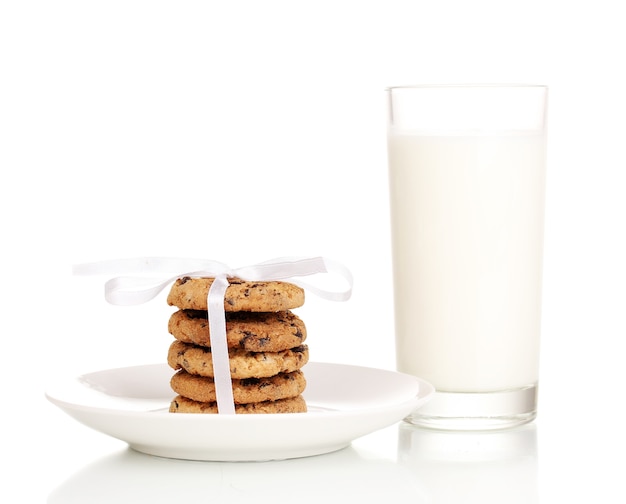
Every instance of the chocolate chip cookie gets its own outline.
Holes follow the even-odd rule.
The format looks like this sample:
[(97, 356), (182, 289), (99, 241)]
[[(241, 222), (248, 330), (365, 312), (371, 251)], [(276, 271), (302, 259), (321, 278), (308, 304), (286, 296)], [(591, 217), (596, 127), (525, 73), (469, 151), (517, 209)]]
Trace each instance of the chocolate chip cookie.
[[(273, 312), (289, 310), (302, 306), (304, 302), (304, 289), (290, 283), (277, 281), (246, 281), (235, 278), (229, 278), (229, 286), (226, 290), (224, 302), (224, 311), (229, 312), (245, 311), (250, 312)], [(184, 277), (176, 280), (172, 286), (167, 298), (167, 303), (180, 309), (207, 310), (207, 295), (214, 278), (198, 278)]]
[[(290, 373), (280, 373), (271, 377), (261, 378), (233, 379), (232, 383), (233, 395), (235, 404), (244, 404), (276, 400), (299, 396), (304, 390), (306, 386), (306, 381), (303, 373), (298, 370)], [(172, 376), (170, 384), (174, 391), (184, 397), (199, 402), (215, 402), (217, 397), (213, 378), (189, 374), (185, 370), (181, 370)]]
[[(279, 373), (292, 372), (301, 368), (308, 362), (309, 354), (307, 344), (278, 352), (251, 352), (240, 349), (229, 349), (230, 372), (233, 379), (262, 378), (273, 376)], [(191, 374), (213, 377), (212, 357), (210, 348), (182, 342), (175, 340), (170, 346), (167, 359), (169, 366), (176, 370), (183, 369)]]
[[(238, 348), (253, 352), (276, 352), (300, 346), (306, 340), (306, 327), (302, 320), (290, 311), (268, 312), (253, 313), (249, 312), (230, 312), (226, 314), (226, 330), (228, 348)], [(171, 315), (168, 324), (168, 330), (178, 341), (209, 347), (211, 346), (209, 325), (207, 312), (198, 310), (178, 310)]]
[[(303, 413), (307, 411), (307, 405), (302, 395), (297, 397), (277, 400), (235, 405), (235, 410), (236, 414), (252, 414)], [(179, 395), (172, 400), (169, 410), (172, 413), (195, 413), (214, 414), (218, 412), (216, 403), (197, 402)]]

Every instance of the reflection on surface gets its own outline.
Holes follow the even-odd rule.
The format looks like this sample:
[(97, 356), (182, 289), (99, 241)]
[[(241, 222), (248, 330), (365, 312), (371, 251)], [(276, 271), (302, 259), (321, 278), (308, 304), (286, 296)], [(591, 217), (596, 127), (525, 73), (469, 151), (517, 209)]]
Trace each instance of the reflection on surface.
[(532, 504), (538, 502), (537, 478), (537, 449), (536, 426), (532, 424), (509, 430), (474, 432), (437, 431), (419, 428), (403, 422), (399, 427), (398, 452), (398, 463), (410, 468), (428, 502), (437, 503), (475, 503), (488, 504), (517, 503)]
[(182, 499), (186, 502), (251, 502), (258, 503), (273, 502), (319, 503), (333, 496), (349, 494), (353, 502), (381, 502), (385, 499), (402, 496), (417, 504), (424, 503), (410, 473), (390, 460), (373, 459), (349, 447), (334, 453), (300, 459), (266, 462), (200, 462), (158, 458), (127, 449), (103, 458), (84, 468), (56, 489), (49, 497), (48, 504), (87, 503), (127, 503), (148, 502), (152, 504), (177, 502)]

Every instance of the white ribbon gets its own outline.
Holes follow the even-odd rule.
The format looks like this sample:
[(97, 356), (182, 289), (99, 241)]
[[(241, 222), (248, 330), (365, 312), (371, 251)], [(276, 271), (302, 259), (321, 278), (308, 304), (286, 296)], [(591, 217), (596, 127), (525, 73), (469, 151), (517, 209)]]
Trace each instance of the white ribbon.
[[(351, 295), (353, 280), (350, 271), (341, 264), (322, 257), (302, 258), (280, 258), (250, 266), (233, 269), (220, 262), (198, 259), (160, 258), (151, 257), (108, 261), (75, 265), (72, 272), (76, 275), (110, 274), (115, 275), (132, 274), (132, 276), (117, 276), (105, 282), (105, 299), (110, 303), (116, 305), (136, 305), (144, 303), (154, 298), (168, 285), (179, 278), (186, 277), (196, 278), (205, 277), (215, 278), (207, 294), (207, 304), (215, 387), (218, 410), (219, 414), (235, 414), (235, 408), (233, 398), (225, 322), (224, 301), (225, 292), (229, 285), (228, 278), (235, 277), (248, 281), (272, 281), (287, 280), (325, 299), (335, 301), (347, 301)], [(348, 283), (347, 289), (336, 291), (323, 289), (302, 281), (299, 277), (315, 275), (320, 273), (337, 274)]]

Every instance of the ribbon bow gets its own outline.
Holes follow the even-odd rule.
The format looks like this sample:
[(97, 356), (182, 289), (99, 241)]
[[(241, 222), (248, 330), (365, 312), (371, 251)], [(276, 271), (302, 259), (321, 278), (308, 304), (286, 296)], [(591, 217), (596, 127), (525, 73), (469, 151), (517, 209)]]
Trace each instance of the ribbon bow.
[[(116, 305), (136, 305), (144, 303), (154, 298), (168, 285), (179, 278), (186, 277), (196, 278), (205, 277), (215, 278), (208, 292), (207, 301), (211, 347), (218, 412), (222, 414), (234, 414), (235, 410), (232, 388), (226, 332), (224, 301), (225, 292), (229, 285), (228, 278), (236, 277), (248, 281), (272, 281), (287, 280), (325, 299), (335, 301), (347, 301), (351, 295), (353, 279), (349, 270), (341, 264), (322, 257), (310, 258), (280, 258), (249, 266), (233, 269), (221, 262), (198, 259), (156, 258), (126, 259), (75, 265), (72, 272), (76, 275), (110, 274), (115, 275), (131, 274), (134, 276), (117, 276), (105, 282), (105, 299), (110, 303)], [(299, 277), (315, 275), (320, 273), (337, 274), (347, 281), (348, 289), (338, 291), (323, 289), (302, 281)]]

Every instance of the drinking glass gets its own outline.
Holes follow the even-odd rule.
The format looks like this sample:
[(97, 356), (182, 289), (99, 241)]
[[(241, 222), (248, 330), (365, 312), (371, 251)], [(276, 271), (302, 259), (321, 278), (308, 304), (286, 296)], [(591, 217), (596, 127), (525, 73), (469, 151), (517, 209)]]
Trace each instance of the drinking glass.
[(538, 85), (427, 85), (388, 88), (388, 147), (397, 369), (432, 382), (436, 390), (432, 400), (405, 419), (412, 424), (444, 429), (487, 429), (507, 427), (531, 421), (536, 416), (539, 358), (545, 171), (547, 87)]

